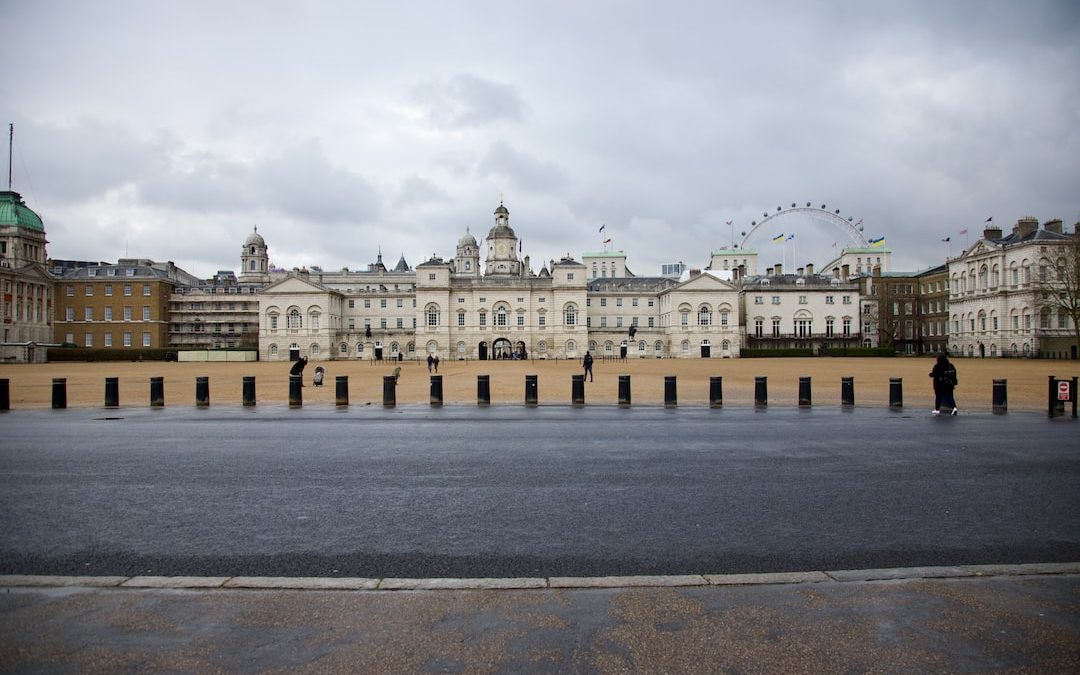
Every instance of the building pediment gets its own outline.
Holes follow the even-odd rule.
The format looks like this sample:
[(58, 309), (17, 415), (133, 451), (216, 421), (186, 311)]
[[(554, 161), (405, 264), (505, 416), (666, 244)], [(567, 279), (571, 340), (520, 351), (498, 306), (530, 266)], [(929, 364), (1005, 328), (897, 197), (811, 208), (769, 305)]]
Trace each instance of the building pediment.
[(261, 290), (259, 294), (282, 294), (305, 293), (337, 293), (339, 292), (323, 285), (295, 275), (290, 273), (287, 277), (268, 285)]
[(736, 291), (735, 287), (729, 282), (719, 278), (707, 272), (705, 272), (675, 286), (672, 291), (705, 291), (709, 292), (724, 291)]

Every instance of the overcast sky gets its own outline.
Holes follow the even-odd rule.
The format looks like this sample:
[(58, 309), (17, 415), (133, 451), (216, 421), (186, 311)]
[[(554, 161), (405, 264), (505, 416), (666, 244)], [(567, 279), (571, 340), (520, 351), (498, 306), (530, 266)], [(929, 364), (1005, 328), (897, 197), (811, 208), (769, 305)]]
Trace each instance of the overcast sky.
[[(52, 258), (114, 261), (121, 256), (171, 260), (200, 277), (239, 267), (240, 246), (256, 224), (276, 266), (364, 269), (380, 249), (391, 266), (402, 253), (413, 267), (434, 254), (449, 258), (468, 227), (479, 240), (490, 230), (501, 193), (535, 271), (550, 258), (599, 250), (608, 236), (637, 275), (655, 275), (666, 261), (705, 266), (710, 251), (739, 242), (765, 212), (808, 202), (862, 222), (866, 238), (885, 237), (897, 270), (919, 270), (936, 264), (978, 237), (987, 217), (1008, 230), (1022, 215), (1080, 221), (1080, 3), (1039, 1), (905, 2), (445, 2), (107, 2), (0, 2), (3, 122), (15, 122), (14, 187), (45, 221)], [(759, 251), (761, 264), (823, 262), (850, 241), (843, 228), (792, 214), (755, 229), (746, 245)], [(779, 232), (797, 236), (786, 248), (770, 241)]]

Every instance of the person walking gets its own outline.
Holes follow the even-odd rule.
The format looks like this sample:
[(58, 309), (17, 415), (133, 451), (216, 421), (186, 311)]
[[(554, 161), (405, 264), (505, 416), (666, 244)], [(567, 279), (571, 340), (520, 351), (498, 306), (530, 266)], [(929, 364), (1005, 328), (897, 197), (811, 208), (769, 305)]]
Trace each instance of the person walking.
[(584, 374), (588, 377), (590, 382), (594, 381), (593, 380), (593, 358), (588, 350), (583, 359)]
[(427, 367), (430, 374), (432, 372), (433, 362), (433, 356), (429, 353), (426, 360), (427, 362)]
[(944, 354), (939, 354), (935, 365), (929, 375), (932, 379), (935, 398), (934, 408), (931, 413), (935, 415), (940, 414), (940, 409), (943, 405), (951, 409), (951, 415), (957, 415), (958, 411), (954, 395), (954, 388), (958, 385), (957, 370)]
[(437, 375), (440, 361), (438, 355), (434, 355), (432, 360), (432, 364), (434, 368), (434, 371)]

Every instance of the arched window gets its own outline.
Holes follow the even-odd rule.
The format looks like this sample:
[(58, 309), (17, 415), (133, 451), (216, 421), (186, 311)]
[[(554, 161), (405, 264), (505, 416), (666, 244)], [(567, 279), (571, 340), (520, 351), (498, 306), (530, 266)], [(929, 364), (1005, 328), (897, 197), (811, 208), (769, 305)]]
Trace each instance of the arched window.
[(430, 327), (434, 327), (439, 325), (439, 308), (437, 304), (432, 303), (432, 304), (427, 305), (425, 312), (426, 320), (426, 325)]
[(723, 353), (730, 352), (731, 344), (729, 340), (726, 339), (721, 342), (721, 349)]
[(399, 350), (399, 346), (397, 342), (392, 342), (390, 346), (390, 351), (391, 355), (394, 355), (395, 359)]
[(504, 327), (507, 325), (507, 307), (503, 305), (495, 307), (495, 326)]
[(699, 309), (698, 316), (698, 326), (710, 326), (712, 322), (712, 313), (708, 307), (703, 306)]
[(309, 328), (315, 330), (320, 329), (320, 314), (317, 312), (311, 312), (309, 315)]
[(433, 340), (428, 342), (426, 346), (428, 353), (433, 355), (438, 352), (438, 345), (436, 341)]
[(270, 330), (277, 330), (278, 326), (278, 313), (269, 313), (268, 316), (268, 326)]
[(663, 345), (661, 340), (657, 340), (654, 345), (654, 351), (657, 356), (661, 355), (663, 351)]
[(568, 340), (566, 344), (566, 351), (567, 355), (574, 355), (576, 352), (576, 343), (572, 340)]
[(589, 351), (595, 352), (597, 349), (597, 345), (595, 341), (591, 340), (588, 343), (588, 347)]
[(318, 344), (314, 343), (309, 346), (309, 356), (317, 356), (320, 352), (320, 348)]
[(339, 346), (339, 355), (343, 356), (347, 356), (349, 350), (347, 342), (342, 342)]
[(537, 351), (540, 353), (546, 353), (547, 349), (546, 341), (540, 341), (538, 344)]
[(299, 310), (295, 308), (289, 310), (288, 315), (288, 328), (294, 330), (302, 328), (301, 314)]
[(609, 356), (613, 355), (613, 349), (614, 345), (613, 345), (612, 341), (606, 341), (604, 345), (604, 351), (605, 355)]
[(466, 349), (466, 343), (460, 340), (457, 344), (457, 351), (459, 355), (464, 356)]
[(276, 344), (270, 344), (268, 350), (268, 356), (271, 358), (276, 358), (278, 354), (278, 348)]
[(638, 346), (638, 351), (644, 353), (647, 349), (647, 345), (645, 341), (639, 341)]
[(356, 354), (357, 356), (362, 358), (364, 354), (364, 345), (361, 341), (361, 343), (357, 343), (356, 348)]
[(683, 340), (681, 344), (681, 350), (684, 354), (688, 354), (690, 350), (690, 344), (688, 340)]
[[(566, 326), (576, 326), (577, 322), (577, 307), (572, 303), (565, 306), (564, 313), (565, 317), (564, 322)], [(568, 343), (568, 352), (569, 350), (569, 345), (572, 343)]]

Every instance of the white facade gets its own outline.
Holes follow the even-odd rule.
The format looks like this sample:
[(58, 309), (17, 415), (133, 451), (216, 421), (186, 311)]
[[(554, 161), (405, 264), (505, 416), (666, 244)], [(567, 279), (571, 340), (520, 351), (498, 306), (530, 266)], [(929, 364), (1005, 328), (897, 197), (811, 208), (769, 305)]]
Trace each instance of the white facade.
[(861, 337), (862, 304), (858, 282), (831, 275), (792, 275), (774, 274), (745, 279), (742, 296), (747, 346), (755, 348), (812, 348), (816, 350), (866, 346)]
[(1000, 229), (991, 227), (986, 229), (982, 238), (948, 264), (950, 287), (949, 343), (951, 353), (966, 356), (1034, 356), (1046, 350), (1048, 342), (1055, 339), (1067, 341), (1073, 334), (1071, 320), (1065, 315), (1039, 309), (1036, 295), (1050, 273), (1053, 261), (1064, 252), (1060, 250), (1070, 238), (1061, 232), (1061, 221), (1049, 221), (1041, 230), (1035, 218), (1024, 218), (1019, 221), (1010, 235), (1003, 237)]
[[(501, 203), (483, 246), (468, 232), (459, 240), (453, 260), (434, 257), (410, 270), (403, 260), (390, 272), (379, 261), (366, 271), (325, 273), (317, 269), (268, 274), (273, 281), (259, 292), (259, 350), (261, 359), (284, 360), (298, 354), (314, 360), (337, 359), (421, 358), (436, 353), (441, 359), (554, 358), (579, 359), (589, 349), (615, 356), (625, 344), (631, 357), (737, 357), (742, 345), (737, 287), (707, 272), (679, 283), (667, 278), (636, 278), (626, 270), (625, 254), (588, 254), (586, 258), (610, 275), (590, 280), (590, 267), (569, 257), (545, 264), (537, 274), (531, 270), (528, 256), (518, 258), (522, 245), (510, 225), (508, 211)], [(265, 243), (258, 245), (253, 256), (249, 237), (242, 259), (247, 265), (265, 255)], [(486, 253), (481, 273), (480, 251)]]

